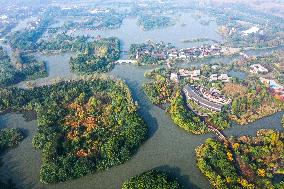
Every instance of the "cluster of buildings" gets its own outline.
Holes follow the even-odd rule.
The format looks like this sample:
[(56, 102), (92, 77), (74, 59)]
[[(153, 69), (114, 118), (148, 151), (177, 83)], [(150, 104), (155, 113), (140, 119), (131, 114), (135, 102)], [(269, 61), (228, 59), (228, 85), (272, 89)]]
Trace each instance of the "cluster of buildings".
[(167, 52), (169, 60), (170, 59), (186, 59), (197, 58), (201, 58), (211, 56), (217, 56), (221, 55), (221, 52), (222, 48), (217, 45), (210, 45), (206, 46), (197, 47), (181, 49), (180, 50), (173, 48), (175, 49), (171, 49)]
[(250, 72), (256, 74), (263, 74), (268, 73), (268, 69), (267, 69), (261, 65), (259, 64), (254, 64), (250, 66)]
[(284, 86), (283, 86), (279, 84), (274, 80), (271, 80), (264, 78), (261, 77), (260, 80), (262, 83), (266, 85), (275, 97), (283, 101), (284, 101)]
[(175, 59), (180, 59), (185, 60), (195, 58), (202, 58), (210, 56), (217, 56), (225, 54), (230, 54), (231, 50), (226, 48), (223, 48), (218, 45), (207, 45), (199, 47), (187, 48), (182, 49), (178, 49), (174, 47), (165, 45), (165, 46), (161, 48), (161, 46), (158, 42), (158, 44), (150, 45), (145, 45), (144, 48), (140, 48), (136, 53), (136, 57), (134, 58), (138, 59), (143, 56), (148, 55), (149, 55), (160, 60)]
[[(135, 57), (137, 60), (146, 55), (148, 55), (152, 57), (156, 58), (160, 60), (164, 60), (168, 59), (168, 53), (171, 49), (175, 49), (174, 48), (173, 46), (169, 44), (165, 44), (162, 42), (160, 43), (150, 43), (142, 44), (140, 48), (136, 52), (136, 57)], [(142, 46), (143, 44), (143, 48)]]
[(230, 81), (230, 77), (226, 74), (212, 74), (211, 76), (210, 74), (209, 80), (210, 82), (215, 81), (229, 82)]
[(250, 34), (259, 32), (260, 30), (258, 27), (254, 26), (248, 29), (249, 30), (242, 31), (242, 33), (245, 37), (246, 36)]
[(6, 15), (0, 15), (0, 21), (3, 22), (9, 22), (8, 19), (9, 17)]
[(183, 91), (187, 99), (192, 100), (196, 103), (202, 107), (206, 109), (217, 112), (221, 112), (224, 105), (229, 105), (231, 102), (231, 100), (219, 94), (217, 90), (212, 89), (209, 91), (199, 86), (194, 86), (186, 85), (183, 89)]
[(195, 70), (191, 70), (181, 69), (177, 72), (172, 72), (170, 76), (170, 80), (175, 82), (179, 82), (179, 81), (181, 77), (185, 78), (189, 78), (193, 80), (199, 80), (199, 76), (201, 75), (201, 70), (197, 69)]
[[(170, 80), (175, 82), (178, 83), (181, 77), (182, 78), (186, 78), (197, 81), (198, 80), (200, 80), (201, 72), (201, 70), (199, 69), (191, 70), (183, 69), (179, 69), (178, 72), (172, 72), (170, 75)], [(208, 78), (210, 82), (218, 81), (225, 82), (229, 82), (231, 78), (231, 77), (228, 76), (228, 74), (213, 74)]]
[(199, 79), (197, 78), (201, 75), (201, 71), (200, 69), (192, 70), (192, 71), (184, 69), (180, 69), (179, 72), (178, 72), (181, 77), (189, 77), (193, 79), (196, 78), (194, 79)]
[(109, 13), (110, 11), (110, 9), (106, 8), (95, 8), (88, 11), (92, 14)]

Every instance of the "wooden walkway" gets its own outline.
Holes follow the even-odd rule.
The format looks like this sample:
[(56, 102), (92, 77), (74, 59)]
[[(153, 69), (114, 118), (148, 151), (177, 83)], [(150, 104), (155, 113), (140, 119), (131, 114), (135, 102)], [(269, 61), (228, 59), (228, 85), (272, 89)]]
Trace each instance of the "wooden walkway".
[(207, 126), (209, 130), (216, 134), (218, 138), (226, 144), (229, 144), (229, 140), (228, 142), (227, 138), (223, 133), (213, 126), (209, 124)]
[(194, 109), (187, 101), (187, 98), (185, 92), (182, 93), (183, 99), (184, 101), (186, 106), (185, 106), (188, 112), (189, 111), (193, 111), (193, 113), (194, 113), (200, 117), (204, 120), (209, 130), (217, 135), (217, 136), (225, 145), (230, 146), (230, 143), (226, 136), (218, 129), (217, 128), (216, 126), (208, 121), (208, 117), (207, 117), (208, 115), (201, 112), (199, 112), (195, 110)]

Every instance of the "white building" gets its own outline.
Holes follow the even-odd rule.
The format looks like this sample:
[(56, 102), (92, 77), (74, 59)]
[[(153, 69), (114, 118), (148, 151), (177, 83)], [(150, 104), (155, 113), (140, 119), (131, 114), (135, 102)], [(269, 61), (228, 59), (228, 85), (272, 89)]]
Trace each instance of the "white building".
[(250, 66), (250, 72), (255, 74), (262, 73), (267, 73), (268, 71), (266, 68), (259, 64), (254, 64)]
[(178, 53), (174, 52), (169, 54), (169, 58), (170, 58), (174, 59), (178, 57)]
[(212, 74), (210, 77), (210, 81), (217, 81), (218, 79), (218, 75), (216, 74)]
[(201, 75), (201, 70), (193, 70), (192, 75), (192, 77), (197, 77)]
[(179, 56), (180, 59), (186, 59), (187, 57), (184, 52), (180, 52), (178, 56)]
[(201, 70), (195, 70), (191, 71), (184, 69), (180, 69), (179, 71), (179, 75), (182, 77), (197, 77), (201, 75)]
[(184, 69), (180, 69), (179, 72), (180, 76), (183, 77), (187, 77), (191, 75), (191, 72), (188, 70)]
[(229, 78), (230, 79), (228, 75), (226, 74), (220, 74), (220, 77), (219, 75), (218, 80), (225, 82), (229, 82)]
[(5, 20), (8, 19), (8, 16), (4, 15), (1, 15), (0, 18), (1, 20)]
[(221, 75), (216, 74), (212, 74), (209, 79), (211, 81), (209, 82), (216, 81), (229, 82), (230, 81), (230, 77), (226, 74), (219, 74)]
[(178, 73), (171, 73), (170, 80), (175, 82), (178, 83), (179, 82), (179, 78)]
[(249, 29), (244, 31), (242, 31), (243, 35), (247, 35), (253, 33), (257, 33), (260, 29), (258, 27), (254, 26)]

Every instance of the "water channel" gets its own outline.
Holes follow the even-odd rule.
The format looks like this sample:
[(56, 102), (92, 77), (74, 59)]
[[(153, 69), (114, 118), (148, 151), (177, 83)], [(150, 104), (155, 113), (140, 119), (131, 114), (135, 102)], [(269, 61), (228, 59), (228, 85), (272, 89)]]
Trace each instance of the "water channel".
[[(24, 189), (33, 188), (46, 188), (50, 189), (65, 188), (71, 189), (80, 188), (97, 188), (101, 189), (108, 188), (119, 188), (123, 181), (133, 176), (141, 173), (149, 169), (157, 168), (170, 171), (181, 180), (184, 185), (189, 188), (211, 188), (208, 182), (195, 165), (195, 153), (194, 149), (199, 145), (203, 143), (206, 138), (214, 136), (210, 134), (199, 136), (187, 133), (173, 124), (169, 117), (164, 111), (153, 105), (148, 101), (141, 88), (142, 84), (147, 80), (144, 76), (144, 72), (149, 69), (130, 65), (120, 65), (115, 67), (111, 74), (124, 79), (129, 86), (133, 94), (134, 99), (139, 103), (140, 107), (139, 112), (147, 123), (150, 129), (149, 138), (141, 147), (131, 160), (124, 164), (110, 169), (106, 171), (86, 176), (86, 177), (63, 183), (48, 185), (41, 184), (39, 180), (40, 158), (40, 153), (33, 149), (31, 142), (32, 138), (36, 131), (37, 124), (36, 120), (26, 121), (22, 114), (11, 113), (0, 116), (0, 124), (6, 127), (18, 127), (23, 129), (28, 136), (18, 147), (10, 151), (4, 155), (3, 160), (4, 164), (0, 170), (1, 175), (5, 178), (12, 177), (19, 187)], [(263, 128), (274, 128), (279, 130), (283, 130), (280, 122), (283, 112), (281, 112), (248, 125), (244, 126), (233, 125), (231, 129), (226, 130), (225, 133), (229, 135), (254, 135), (257, 130)]]
[[(122, 182), (133, 176), (150, 169), (156, 168), (169, 171), (182, 182), (186, 188), (211, 188), (209, 182), (201, 173), (196, 165), (195, 148), (203, 143), (209, 137), (216, 137), (212, 134), (208, 134), (199, 136), (188, 133), (173, 124), (171, 120), (164, 111), (150, 103), (142, 90), (142, 84), (148, 80), (144, 76), (144, 72), (154, 67), (140, 67), (133, 65), (118, 65), (108, 74), (116, 76), (122, 79), (127, 83), (131, 90), (134, 98), (139, 104), (139, 112), (148, 125), (150, 130), (148, 139), (139, 149), (132, 159), (122, 165), (111, 168), (108, 170), (88, 175), (82, 178), (62, 183), (47, 185), (42, 184), (39, 180), (40, 160), (40, 152), (34, 149), (31, 142), (33, 137), (36, 132), (37, 124), (37, 120), (26, 120), (22, 113), (10, 113), (0, 116), (0, 125), (4, 127), (22, 128), (27, 136), (18, 147), (7, 152), (2, 159), (3, 165), (0, 169), (0, 176), (3, 178), (11, 178), (17, 185), (19, 189), (58, 189), (62, 188), (67, 189), (76, 189), (80, 188), (89, 189), (113, 189), (120, 188)], [(39, 55), (38, 58), (47, 62), (48, 78), (39, 79), (35, 81), (38, 85), (43, 84), (47, 84), (53, 79), (59, 77), (74, 77), (68, 65), (68, 61), (72, 54), (63, 54), (59, 55), (49, 55), (45, 56)], [(284, 112), (280, 112), (272, 116), (267, 117), (246, 126), (239, 126), (234, 124), (231, 128), (226, 130), (224, 134), (237, 136), (246, 135), (255, 135), (256, 131), (263, 128), (268, 128), (277, 129), (283, 131), (281, 124), (281, 117)], [(136, 30), (120, 32), (117, 36), (125, 32), (124, 41), (125, 45), (134, 42), (143, 42), (148, 38), (146, 34), (142, 40)], [(165, 40), (162, 36), (172, 39), (175, 42), (180, 40), (174, 37), (181, 34), (171, 35), (167, 29), (156, 33), (152, 38), (171, 42), (171, 40)], [(187, 64), (183, 64), (183, 66), (189, 66), (210, 63), (217, 61), (228, 62), (236, 57), (223, 58)], [(115, 35), (116, 31), (110, 31), (105, 35)], [(25, 81), (18, 85), (24, 87)], [(190, 31), (190, 27), (185, 30)], [(128, 43), (126, 39), (129, 39)]]

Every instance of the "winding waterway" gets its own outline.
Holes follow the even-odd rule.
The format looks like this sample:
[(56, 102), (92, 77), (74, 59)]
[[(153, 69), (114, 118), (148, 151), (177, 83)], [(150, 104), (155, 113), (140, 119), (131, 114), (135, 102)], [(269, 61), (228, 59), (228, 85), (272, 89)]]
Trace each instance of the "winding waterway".
[[(36, 188), (46, 188), (50, 189), (65, 188), (72, 189), (83, 188), (87, 189), (96, 188), (102, 189), (119, 188), (123, 181), (152, 168), (157, 168), (171, 171), (188, 188), (210, 188), (209, 183), (196, 167), (195, 148), (204, 142), (206, 138), (215, 136), (211, 134), (198, 136), (187, 133), (173, 124), (167, 114), (162, 110), (150, 103), (147, 99), (141, 88), (143, 83), (147, 80), (144, 76), (144, 72), (149, 69), (132, 65), (118, 65), (110, 74), (118, 77), (124, 79), (131, 89), (134, 99), (140, 104), (139, 112), (148, 124), (150, 129), (149, 138), (140, 148), (133, 158), (124, 164), (110, 169), (106, 171), (93, 174), (75, 180), (57, 184), (47, 185), (41, 184), (39, 180), (40, 158), (40, 153), (33, 149), (31, 142), (32, 138), (36, 131), (37, 123), (35, 120), (31, 121), (26, 121), (21, 114), (11, 113), (0, 116), (0, 124), (6, 127), (16, 127), (24, 129), (27, 137), (18, 147), (5, 154), (3, 158), (4, 165), (0, 169), (1, 176), (5, 178), (12, 177), (14, 182), (21, 188), (25, 189)], [(272, 128), (282, 130), (280, 119), (283, 112), (281, 112), (269, 117), (262, 119), (247, 126), (241, 126), (235, 125), (224, 132), (228, 135), (254, 135), (256, 131), (262, 128)]]
[[(144, 76), (144, 72), (153, 68), (140, 67), (132, 65), (117, 65), (109, 74), (123, 79), (127, 83), (131, 90), (134, 98), (139, 104), (139, 113), (147, 123), (150, 130), (148, 140), (142, 145), (134, 156), (129, 161), (122, 165), (114, 167), (108, 170), (88, 175), (82, 178), (62, 183), (47, 185), (42, 184), (39, 180), (40, 160), (40, 152), (35, 150), (32, 146), (32, 140), (37, 128), (37, 120), (25, 120), (23, 114), (15, 113), (10, 113), (0, 116), (0, 125), (4, 127), (22, 128), (27, 136), (18, 147), (7, 152), (3, 157), (3, 165), (0, 169), (0, 176), (4, 178), (11, 178), (17, 185), (19, 189), (37, 189), (41, 188), (48, 189), (76, 189), (80, 188), (89, 189), (113, 189), (120, 188), (122, 182), (133, 176), (154, 168), (171, 171), (175, 177), (179, 179), (186, 188), (211, 188), (209, 182), (201, 173), (196, 165), (195, 148), (203, 143), (209, 137), (216, 137), (212, 134), (208, 134), (199, 136), (188, 133), (173, 124), (166, 112), (155, 106), (150, 103), (142, 90), (142, 84), (148, 80)], [(150, 38), (172, 42), (176, 44), (180, 39), (181, 33), (170, 33), (180, 31), (176, 28), (172, 28), (164, 29), (154, 34), (139, 36), (137, 29), (123, 30), (123, 25), (121, 29), (113, 30), (105, 33), (106, 36), (117, 36), (123, 39), (125, 46), (129, 46), (130, 42), (142, 42)], [(49, 84), (54, 79), (60, 77), (71, 78), (76, 76), (71, 73), (68, 62), (72, 54), (64, 54), (62, 55), (49, 55), (47, 56), (39, 55), (38, 58), (47, 62), (47, 69), (49, 76), (46, 78), (35, 80), (36, 85)], [(255, 135), (256, 131), (263, 128), (271, 128), (283, 131), (280, 120), (284, 112), (280, 112), (245, 126), (232, 125), (232, 128), (226, 130), (224, 134), (237, 136), (244, 135)], [(219, 61), (226, 63), (231, 61), (237, 57), (228, 57), (208, 60), (200, 62), (179, 64), (182, 66), (189, 66), (212, 63)], [(184, 32), (203, 33), (203, 31), (195, 31), (188, 23)], [(25, 82), (21, 82), (18, 87), (25, 87)], [(266, 53), (266, 51), (254, 51), (255, 54), (262, 53)], [(131, 19), (125, 22), (137, 22)], [(209, 27), (207, 31), (215, 30)], [(119, 30), (121, 30), (119, 34), (115, 33)], [(208, 37), (208, 32), (204, 34)]]

